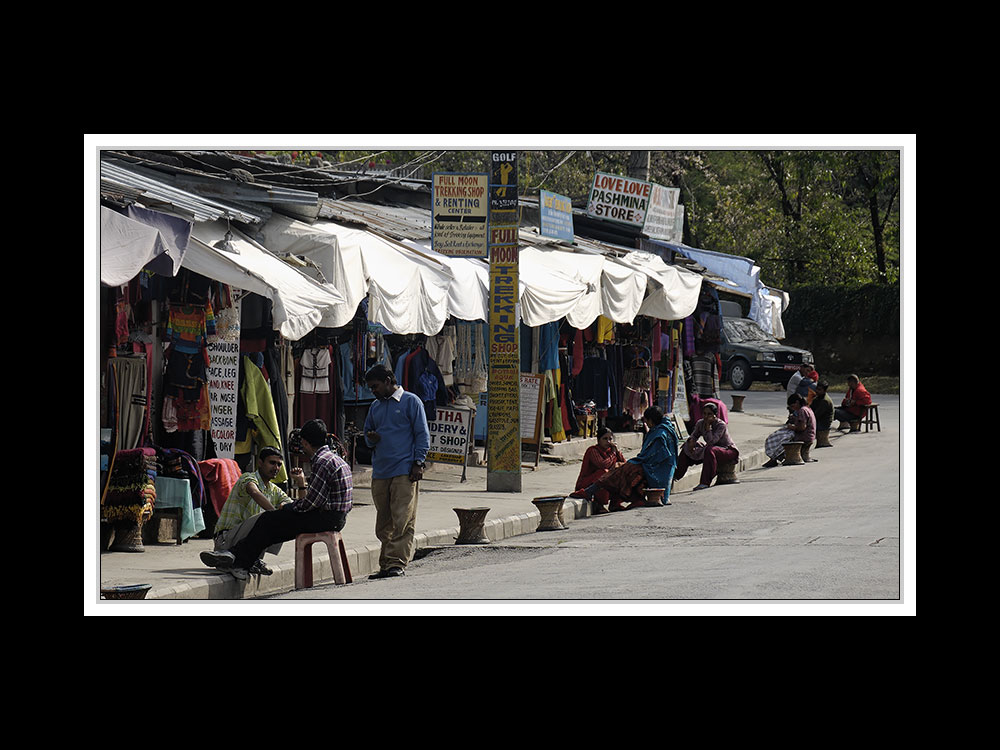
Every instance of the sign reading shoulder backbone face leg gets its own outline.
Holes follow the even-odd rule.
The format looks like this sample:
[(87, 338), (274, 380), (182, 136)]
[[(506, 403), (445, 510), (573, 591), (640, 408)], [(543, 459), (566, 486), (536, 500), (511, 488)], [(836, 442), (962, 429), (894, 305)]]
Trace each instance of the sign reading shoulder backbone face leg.
[(434, 173), (432, 184), (432, 247), (436, 252), (453, 257), (488, 257), (488, 240), (487, 236), (489, 203), (488, 197), (489, 175), (476, 173)]

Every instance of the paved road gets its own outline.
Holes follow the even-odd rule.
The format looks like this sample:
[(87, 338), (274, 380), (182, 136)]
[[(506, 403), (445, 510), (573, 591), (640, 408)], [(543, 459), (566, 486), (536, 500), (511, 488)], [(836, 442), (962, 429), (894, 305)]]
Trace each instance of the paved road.
[[(899, 610), (902, 586), (899, 397), (880, 397), (882, 433), (833, 436), (835, 447), (816, 451), (817, 464), (745, 471), (740, 485), (674, 494), (672, 505), (576, 520), (565, 531), (528, 533), (494, 545), (428, 548), (403, 578), (377, 581), (360, 580), (349, 586), (326, 586), (284, 594), (272, 600), (307, 600), (402, 601), (429, 609), (456, 602), (496, 612), (494, 604), (545, 602), (558, 608), (581, 604), (650, 606), (725, 605), (738, 608), (755, 604), (766, 613), (782, 606), (817, 605), (823, 612), (838, 604), (875, 603)], [(754, 409), (771, 418), (784, 414), (784, 393), (754, 393)]]

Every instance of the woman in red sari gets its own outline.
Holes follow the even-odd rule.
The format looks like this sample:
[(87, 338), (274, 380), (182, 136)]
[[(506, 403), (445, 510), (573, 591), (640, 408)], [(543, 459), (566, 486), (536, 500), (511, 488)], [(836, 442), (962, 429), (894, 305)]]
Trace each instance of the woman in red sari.
[[(598, 443), (588, 448), (584, 456), (579, 476), (576, 484), (574, 496), (583, 496), (582, 492), (596, 483), (603, 478), (612, 470), (625, 464), (625, 458), (614, 442), (614, 435), (609, 428), (603, 427), (598, 432)], [(612, 498), (608, 490), (602, 487), (594, 489), (593, 498), (593, 512), (596, 514), (608, 512), (607, 507)]]

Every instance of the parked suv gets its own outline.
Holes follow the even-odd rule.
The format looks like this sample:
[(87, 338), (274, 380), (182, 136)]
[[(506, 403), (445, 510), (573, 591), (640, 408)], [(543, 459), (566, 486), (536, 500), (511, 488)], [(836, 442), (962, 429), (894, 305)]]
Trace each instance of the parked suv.
[(813, 354), (807, 350), (784, 345), (763, 330), (751, 319), (739, 317), (729, 317), (725, 314), (733, 309), (723, 308), (723, 316), (721, 358), (723, 370), (723, 380), (728, 380), (734, 390), (747, 390), (754, 381), (781, 383), (784, 387), (801, 363), (814, 363)]

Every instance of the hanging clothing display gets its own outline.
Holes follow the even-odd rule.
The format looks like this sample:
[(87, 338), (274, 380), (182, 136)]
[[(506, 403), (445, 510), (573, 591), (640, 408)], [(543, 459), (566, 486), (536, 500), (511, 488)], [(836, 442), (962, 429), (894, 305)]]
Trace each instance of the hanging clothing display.
[(610, 364), (606, 359), (598, 357), (591, 357), (584, 360), (580, 373), (576, 379), (576, 399), (580, 402), (593, 401), (595, 406), (599, 410), (605, 410), (609, 408), (611, 402), (610, 391)]
[(200, 353), (207, 342), (207, 337), (216, 333), (215, 317), (210, 302), (206, 302), (204, 306), (171, 306), (168, 318), (167, 336), (176, 351), (188, 353)]
[[(236, 455), (258, 453), (260, 448), (271, 446), (283, 451), (283, 444), (271, 394), (268, 384), (261, 371), (245, 354), (241, 359), (241, 375), (242, 383), (239, 393), (248, 425), (244, 439), (238, 439), (234, 448)], [(274, 481), (280, 484), (287, 480), (286, 468), (283, 464)]]
[(329, 347), (305, 349), (300, 360), (301, 373), (297, 391), (301, 394), (325, 394), (330, 393), (330, 371), (332, 362), (331, 353)]
[(642, 420), (645, 409), (651, 405), (649, 395), (651, 384), (650, 368), (646, 367), (632, 367), (625, 370), (624, 389), (624, 410), (634, 421), (638, 422)]
[(424, 404), (426, 417), (429, 422), (437, 420), (436, 406), (447, 406), (451, 399), (439, 367), (424, 346), (418, 346), (398, 356), (394, 372), (398, 384), (408, 391), (416, 394)]
[(198, 463), (200, 475), (209, 499), (217, 517), (221, 515), (223, 506), (236, 482), (242, 474), (237, 463), (231, 459), (206, 459)]
[(477, 395), (487, 390), (488, 373), (486, 346), (484, 335), (484, 325), (476, 323), (467, 323), (459, 321), (456, 326), (456, 342), (454, 372), (454, 384), (460, 386), (464, 393)]
[(719, 398), (719, 374), (716, 356), (712, 354), (701, 354), (685, 359), (685, 372), (688, 394), (697, 394), (704, 397)]
[(115, 423), (118, 449), (125, 450), (138, 448), (143, 445), (146, 433), (148, 399), (147, 394), (147, 376), (146, 357), (142, 355), (113, 357), (108, 360), (108, 390), (112, 408), (117, 418)]
[(431, 357), (437, 364), (441, 372), (445, 385), (450, 386), (454, 384), (454, 363), (456, 352), (457, 333), (455, 325), (446, 325), (438, 335), (427, 338), (425, 345)]
[[(300, 427), (312, 419), (322, 419), (329, 429), (333, 430), (335, 406), (337, 400), (336, 393), (343, 390), (340, 379), (339, 367), (334, 358), (334, 346), (306, 348), (295, 367), (296, 388), (293, 424)], [(317, 380), (321, 383), (324, 381), (330, 386), (325, 389), (316, 390)]]
[(596, 341), (599, 343), (607, 343), (615, 340), (614, 327), (614, 321), (602, 315), (597, 318), (597, 328)]

